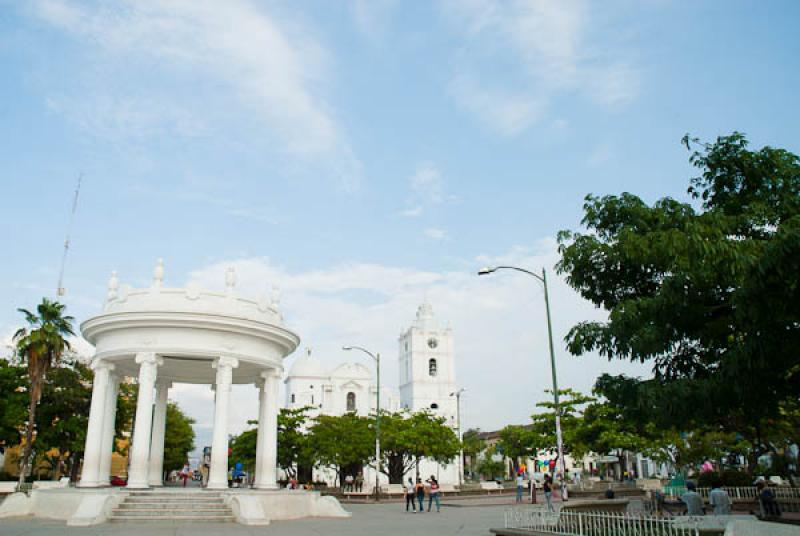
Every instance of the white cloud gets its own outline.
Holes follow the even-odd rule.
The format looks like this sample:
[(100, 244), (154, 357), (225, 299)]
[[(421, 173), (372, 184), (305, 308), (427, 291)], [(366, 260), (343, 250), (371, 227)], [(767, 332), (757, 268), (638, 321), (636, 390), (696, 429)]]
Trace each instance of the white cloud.
[(448, 234), (446, 230), (438, 228), (428, 228), (424, 230), (423, 234), (427, 237), (434, 240), (443, 240), (448, 238)]
[(389, 21), (389, 16), (398, 3), (397, 0), (355, 0), (349, 4), (351, 12), (357, 28), (363, 35), (372, 40), (377, 40), (383, 33)]
[(615, 156), (612, 148), (607, 144), (604, 143), (597, 146), (592, 152), (587, 159), (587, 166), (593, 168), (600, 167), (612, 160)]
[[(563, 92), (580, 92), (598, 102), (608, 105), (620, 104), (635, 98), (638, 91), (638, 73), (624, 53), (590, 38), (592, 28), (591, 5), (583, 0), (566, 0), (558, 2), (518, 0), (500, 3), (487, 0), (444, 0), (444, 15), (464, 40), (465, 51), (459, 56), (450, 90), (458, 106), (476, 116), (494, 130), (504, 135), (514, 136), (529, 128), (542, 118), (554, 98)], [(598, 50), (609, 50), (603, 55)]]
[[(243, 0), (230, 0), (223, 3), (206, 0), (179, 0), (164, 2), (154, 0), (128, 1), (113, 4), (72, 2), (68, 0), (37, 0), (33, 9), (36, 15), (53, 26), (83, 39), (93, 63), (84, 67), (85, 85), (72, 96), (59, 95), (50, 99), (51, 108), (64, 111), (80, 125), (104, 135), (116, 130), (135, 135), (145, 135), (158, 127), (191, 135), (208, 131), (210, 123), (227, 121), (232, 112), (224, 98), (241, 104), (281, 141), (285, 150), (299, 157), (321, 158), (334, 162), (335, 173), (351, 188), (354, 175), (360, 174), (360, 165), (319, 89), (330, 74), (328, 54), (316, 40), (311, 29), (281, 20), (262, 6)], [(97, 76), (96, 70), (128, 74), (141, 68), (141, 78), (151, 82), (130, 87), (114, 85), (113, 76)], [(153, 61), (157, 69), (165, 69), (175, 80), (161, 82), (153, 72)], [(198, 98), (194, 92), (204, 86), (214, 86), (215, 90)], [(208, 100), (220, 96), (223, 105), (209, 106)]]
[(536, 97), (510, 91), (500, 88), (485, 86), (466, 75), (460, 75), (451, 82), (449, 90), (459, 107), (473, 114), (493, 130), (503, 135), (514, 136), (525, 130), (537, 122), (541, 118), (543, 106)]
[(446, 201), (451, 201), (455, 200), (455, 196), (445, 194), (444, 182), (441, 171), (434, 163), (428, 162), (424, 162), (418, 166), (412, 175), (408, 179), (411, 194), (408, 200), (408, 207), (404, 210), (400, 212), (401, 215), (412, 218), (418, 217), (425, 211), (426, 207), (440, 204)]
[(426, 163), (421, 165), (411, 177), (410, 182), (413, 192), (421, 199), (431, 203), (440, 203), (443, 198), (443, 188), (441, 172), (433, 163)]
[[(225, 268), (235, 265), (239, 289), (244, 294), (257, 294), (275, 284), (282, 289), (282, 305), (288, 327), (301, 335), (303, 346), (311, 346), (327, 368), (358, 358), (341, 351), (342, 344), (359, 344), (381, 353), (383, 382), (397, 388), (397, 335), (410, 324), (418, 305), (427, 298), (439, 318), (452, 326), (455, 336), (457, 383), (469, 389), (462, 402), (464, 426), (491, 429), (512, 422), (526, 422), (536, 402), (547, 398), (543, 390), (551, 384), (542, 286), (532, 278), (509, 271), (481, 277), (474, 272), (483, 265), (512, 264), (533, 268), (544, 266), (550, 269), (558, 258), (554, 242), (548, 239), (533, 249), (519, 247), (501, 256), (489, 255), (466, 261), (469, 270), (444, 272), (371, 264), (344, 264), (312, 271), (292, 272), (266, 258), (246, 258), (216, 263), (190, 273), (189, 279), (206, 288), (223, 288)], [(647, 374), (644, 366), (606, 361), (596, 356), (569, 357), (561, 342), (569, 327), (582, 320), (604, 318), (604, 314), (577, 296), (560, 277), (552, 276), (550, 291), (560, 386), (588, 391), (597, 375), (605, 371)], [(246, 420), (256, 418), (256, 390), (250, 386), (242, 386), (233, 391), (237, 407), (250, 409), (233, 414), (234, 432), (246, 428)], [(189, 398), (185, 393), (176, 397), (199, 422), (210, 422), (213, 416), (206, 387), (194, 387), (200, 398)], [(287, 371), (295, 358), (287, 358)]]
[(417, 217), (421, 215), (423, 211), (423, 207), (421, 205), (417, 205), (401, 211), (401, 215), (411, 218)]

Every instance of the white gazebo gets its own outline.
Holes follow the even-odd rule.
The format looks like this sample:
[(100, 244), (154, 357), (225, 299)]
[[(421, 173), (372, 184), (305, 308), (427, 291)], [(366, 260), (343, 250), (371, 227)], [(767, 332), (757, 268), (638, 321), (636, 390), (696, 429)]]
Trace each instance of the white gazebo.
[[(34, 489), (31, 494), (13, 493), (0, 504), (0, 518), (28, 515), (66, 521), (68, 525), (95, 525), (111, 519), (126, 520), (124, 502), (136, 494), (149, 496), (147, 504), (158, 504), (154, 508), (157, 520), (169, 515), (182, 520), (209, 502), (182, 502), (177, 514), (163, 504), (179, 494), (206, 493), (205, 500), (217, 503), (240, 524), (265, 525), (272, 521), (310, 517), (350, 517), (335, 498), (316, 491), (276, 489), (278, 391), (283, 369), (282, 360), (299, 346), (299, 336), (284, 327), (277, 293), (254, 300), (239, 297), (235, 292), (236, 276), (232, 267), (225, 274), (225, 292), (210, 292), (191, 285), (184, 288), (163, 287), (164, 264), (158, 260), (150, 287), (137, 290), (119, 283), (115, 272), (108, 283), (108, 291), (102, 313), (81, 323), (82, 335), (96, 347), (91, 365), (95, 372), (82, 475), (78, 488)], [(207, 486), (213, 493), (201, 489), (153, 490), (162, 485), (167, 393), (173, 383), (211, 384), (215, 391), (211, 462)], [(231, 385), (254, 384), (260, 388), (255, 479), (255, 488), (228, 489), (228, 420)], [(125, 377), (138, 378), (138, 396), (129, 464), (127, 488), (109, 487), (109, 481), (118, 386)]]
[(124, 377), (138, 378), (138, 396), (129, 464), (128, 489), (142, 489), (162, 485), (166, 411), (168, 390), (173, 383), (211, 384), (215, 394), (212, 449), (207, 489), (227, 489), (229, 403), (231, 384), (255, 384), (260, 390), (255, 485), (259, 489), (276, 489), (277, 415), (279, 410), (278, 387), (282, 377), (282, 360), (297, 348), (299, 336), (284, 327), (277, 294), (255, 300), (242, 298), (235, 292), (236, 278), (233, 268), (226, 270), (224, 292), (209, 292), (190, 285), (185, 288), (163, 287), (164, 263), (159, 259), (149, 288), (135, 289), (119, 284), (116, 273), (111, 276), (103, 312), (81, 323), (82, 335), (96, 347), (91, 365), (95, 373), (80, 488), (108, 486), (118, 387)]

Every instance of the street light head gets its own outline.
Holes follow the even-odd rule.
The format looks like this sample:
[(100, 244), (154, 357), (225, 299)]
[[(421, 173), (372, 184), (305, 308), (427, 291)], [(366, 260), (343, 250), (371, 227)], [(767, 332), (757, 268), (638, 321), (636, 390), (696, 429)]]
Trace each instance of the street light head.
[(478, 272), (478, 275), (486, 275), (495, 272), (497, 268), (495, 267), (483, 267), (485, 268), (481, 268)]
[(347, 351), (349, 351), (353, 349), (353, 347), (351, 346), (344, 346), (343, 345), (342, 350)]

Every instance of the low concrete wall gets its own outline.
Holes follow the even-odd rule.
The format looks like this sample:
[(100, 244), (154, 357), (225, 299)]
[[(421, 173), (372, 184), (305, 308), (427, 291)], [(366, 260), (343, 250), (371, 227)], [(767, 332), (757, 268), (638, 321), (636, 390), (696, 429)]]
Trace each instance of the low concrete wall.
[(352, 514), (344, 510), (338, 500), (331, 496), (322, 496), (319, 492), (300, 490), (254, 490), (230, 492), (224, 494), (226, 502), (231, 508), (239, 523), (249, 525), (267, 525), (270, 521), (281, 520), (289, 520), (310, 517), (348, 518)]
[(41, 518), (66, 521), (68, 525), (83, 526), (93, 525), (105, 522), (112, 509), (120, 500), (119, 490), (115, 488), (87, 489), (72, 488), (46, 489), (33, 490), (30, 495), (15, 493), (8, 496), (0, 506), (0, 518), (26, 516), (30, 515)]

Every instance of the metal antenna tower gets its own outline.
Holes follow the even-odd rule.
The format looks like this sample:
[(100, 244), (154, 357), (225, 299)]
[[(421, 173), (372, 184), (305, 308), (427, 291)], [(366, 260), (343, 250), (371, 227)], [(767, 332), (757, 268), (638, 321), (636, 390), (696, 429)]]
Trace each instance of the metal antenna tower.
[(68, 225), (59, 274), (57, 290), (57, 297), (65, 296), (66, 290), (63, 286), (63, 279), (66, 261), (70, 244), (70, 237), (74, 221), (78, 203), (79, 195), (83, 174), (81, 173), (78, 178)]

